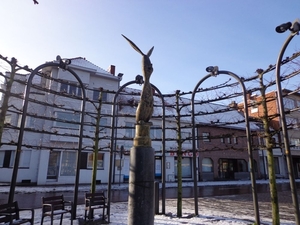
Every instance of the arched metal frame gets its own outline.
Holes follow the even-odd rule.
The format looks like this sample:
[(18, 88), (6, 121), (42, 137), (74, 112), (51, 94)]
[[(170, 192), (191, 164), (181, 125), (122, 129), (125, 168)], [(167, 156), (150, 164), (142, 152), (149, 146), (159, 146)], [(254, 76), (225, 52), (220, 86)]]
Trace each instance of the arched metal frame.
[(28, 79), (23, 104), (23, 111), (21, 116), (20, 131), (18, 138), (17, 148), (15, 156), (13, 171), (12, 176), (8, 202), (13, 202), (16, 184), (17, 177), (20, 158), (24, 133), (25, 124), (26, 120), (26, 116), (28, 107), (29, 97), (31, 87), (33, 78), (41, 69), (48, 67), (57, 67), (65, 70), (71, 73), (77, 80), (82, 90), (81, 95), (82, 99), (81, 110), (81, 117), (79, 135), (78, 147), (77, 156), (77, 161), (76, 174), (75, 183), (74, 198), (73, 200), (74, 204), (74, 208), (73, 219), (77, 218), (76, 217), (76, 211), (78, 195), (78, 190), (80, 170), (80, 159), (82, 148), (83, 127), (84, 123), (85, 106), (86, 102), (86, 97), (85, 88), (81, 80), (77, 74), (70, 68), (68, 66), (71, 62), (69, 59), (67, 63), (60, 59), (59, 62), (49, 62), (41, 65), (32, 71)]
[(162, 173), (162, 210), (162, 214), (165, 214), (165, 204), (166, 196), (165, 192), (166, 186), (166, 155), (165, 136), (165, 102), (164, 97), (160, 91), (155, 85), (151, 84), (152, 88), (158, 93), (161, 99), (162, 103), (162, 169), (161, 167)]
[[(110, 212), (111, 194), (111, 190), (113, 171), (113, 165), (114, 167), (113, 159), (114, 151), (113, 149), (115, 145), (116, 138), (117, 120), (116, 122), (117, 112), (117, 99), (121, 91), (126, 87), (132, 84), (138, 84), (142, 85), (143, 83), (143, 77), (139, 75), (137, 75), (135, 80), (134, 81), (130, 81), (121, 86), (118, 90), (114, 96), (112, 108), (112, 112), (111, 133), (110, 151), (109, 168), (108, 188), (107, 197), (108, 199), (107, 204), (107, 208), (108, 222), (110, 222)], [(164, 98), (162, 94), (158, 88), (152, 84), (151, 83), (152, 88), (158, 93), (162, 101), (162, 111), (163, 115), (162, 116), (162, 149), (163, 147), (162, 154), (162, 213), (165, 214), (165, 190), (166, 174), (165, 170), (166, 166), (165, 165), (166, 161), (165, 156), (166, 158), (165, 149), (165, 105)]]
[(282, 59), (285, 51), (287, 47), (291, 41), (299, 32), (299, 31), (293, 31), (292, 29), (290, 34), (284, 43), (279, 53), (276, 64), (276, 81), (279, 111), (281, 119), (281, 123), (285, 149), (287, 164), (289, 178), (293, 204), (295, 217), (295, 221), (297, 225), (300, 225), (300, 221), (299, 206), (297, 194), (297, 187), (296, 187), (294, 171), (292, 158), (290, 148), (289, 138), (287, 128), (285, 113), (283, 99), (280, 72)]
[[(247, 92), (244, 84), (241, 78), (235, 74), (229, 71), (219, 71), (217, 67), (213, 67), (216, 69), (201, 79), (197, 84), (193, 91), (191, 100), (192, 112), (192, 122), (193, 130), (192, 128), (193, 144), (193, 163), (196, 163), (196, 138), (195, 131), (196, 127), (195, 122), (195, 109), (194, 105), (195, 95), (200, 85), (207, 79), (213, 76), (216, 76), (221, 74), (225, 74), (230, 76), (236, 79), (241, 86), (243, 92), (244, 104), (244, 114), (246, 126), (247, 145), (249, 158), (250, 175), (251, 179), (252, 191), (254, 208), (255, 212), (255, 216), (256, 224), (259, 225), (260, 223), (258, 204), (257, 195), (257, 190), (255, 176), (253, 157), (252, 150), (252, 143), (250, 126), (249, 121), (247, 97)], [(197, 182), (194, 178), (194, 190), (195, 214), (198, 215), (198, 201), (197, 186)], [(194, 172), (196, 175), (196, 170), (194, 165)]]

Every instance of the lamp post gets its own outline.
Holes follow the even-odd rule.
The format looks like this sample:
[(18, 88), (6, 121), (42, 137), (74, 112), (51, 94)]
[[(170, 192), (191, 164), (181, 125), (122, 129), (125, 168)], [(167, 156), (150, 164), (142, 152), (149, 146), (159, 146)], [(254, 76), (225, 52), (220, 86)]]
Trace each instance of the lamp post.
[(276, 64), (276, 81), (278, 100), (279, 111), (281, 119), (281, 124), (284, 143), (288, 171), (293, 203), (294, 208), (295, 220), (296, 224), (298, 225), (300, 224), (299, 211), (299, 205), (297, 195), (297, 190), (295, 182), (295, 178), (293, 165), (292, 158), (290, 150), (289, 138), (288, 136), (286, 120), (283, 101), (280, 72), (282, 59), (285, 51), (290, 42), (299, 32), (300, 28), (300, 24), (298, 20), (296, 20), (292, 23), (288, 22), (276, 27), (275, 31), (279, 33), (283, 33), (288, 30), (291, 31), (288, 37), (284, 43), (279, 53)]
[[(253, 202), (255, 214), (255, 220), (257, 225), (261, 224), (260, 223), (259, 210), (258, 205), (257, 192), (255, 176), (254, 168), (254, 164), (252, 150), (252, 142), (251, 135), (248, 112), (247, 95), (246, 89), (244, 84), (241, 78), (235, 74), (229, 71), (225, 71), (219, 70), (217, 66), (211, 66), (206, 68), (206, 71), (210, 73), (207, 75), (199, 81), (194, 90), (192, 94), (192, 120), (193, 126), (192, 133), (193, 137), (193, 141), (194, 159), (195, 157), (195, 150), (196, 146), (195, 141), (195, 119), (194, 100), (195, 94), (198, 89), (198, 88), (204, 81), (210, 77), (215, 76), (222, 74), (225, 74), (230, 76), (236, 79), (242, 88), (244, 101), (244, 114), (246, 126), (247, 145), (249, 158), (250, 175), (251, 179), (252, 190)], [(196, 195), (195, 197), (195, 203), (196, 201)], [(199, 208), (195, 206), (195, 208), (197, 208), (198, 209)], [(196, 214), (198, 213), (196, 210)]]

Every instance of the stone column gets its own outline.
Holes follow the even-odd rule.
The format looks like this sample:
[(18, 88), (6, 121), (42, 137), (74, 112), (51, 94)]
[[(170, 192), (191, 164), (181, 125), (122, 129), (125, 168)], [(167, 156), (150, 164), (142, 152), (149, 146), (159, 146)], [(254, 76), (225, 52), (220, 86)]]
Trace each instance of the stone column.
[(144, 123), (142, 124), (136, 124), (135, 131), (136, 129), (136, 134), (134, 140), (133, 146), (130, 151), (130, 161), (129, 184), (128, 211), (128, 225), (154, 225), (154, 149), (151, 147), (150, 130), (151, 123)]

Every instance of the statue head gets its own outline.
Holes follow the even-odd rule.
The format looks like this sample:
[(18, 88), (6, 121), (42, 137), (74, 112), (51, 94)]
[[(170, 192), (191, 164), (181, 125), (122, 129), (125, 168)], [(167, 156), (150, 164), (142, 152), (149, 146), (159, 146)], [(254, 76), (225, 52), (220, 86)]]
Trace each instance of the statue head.
[(153, 71), (152, 62), (151, 64), (150, 57), (154, 48), (154, 46), (149, 50), (147, 54), (145, 54), (129, 39), (126, 36), (122, 35), (130, 44), (136, 51), (142, 55), (142, 68), (143, 74), (145, 81), (149, 81), (149, 79)]

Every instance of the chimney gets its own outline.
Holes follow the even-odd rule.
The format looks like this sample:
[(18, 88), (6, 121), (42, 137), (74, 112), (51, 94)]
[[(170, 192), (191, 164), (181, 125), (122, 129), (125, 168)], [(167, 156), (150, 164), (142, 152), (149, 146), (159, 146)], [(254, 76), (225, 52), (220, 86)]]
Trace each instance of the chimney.
[(115, 66), (114, 65), (110, 65), (109, 69), (108, 67), (108, 72), (115, 76)]

